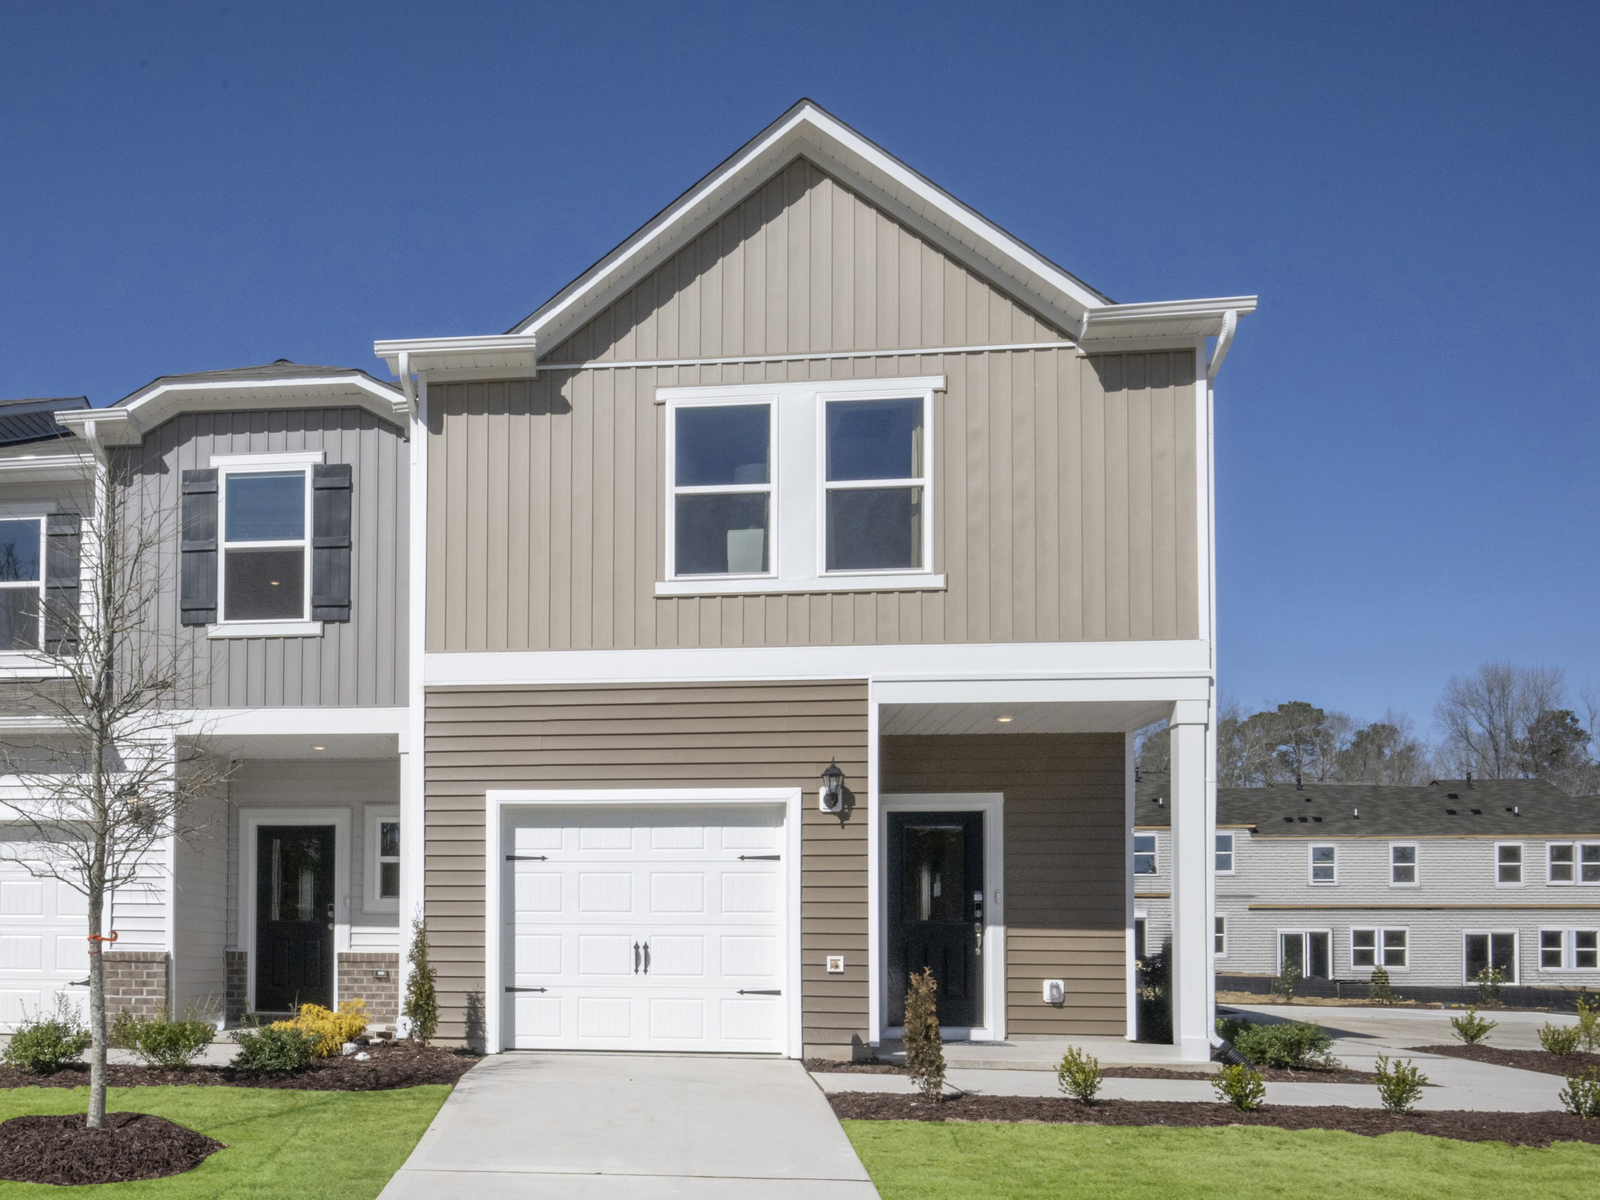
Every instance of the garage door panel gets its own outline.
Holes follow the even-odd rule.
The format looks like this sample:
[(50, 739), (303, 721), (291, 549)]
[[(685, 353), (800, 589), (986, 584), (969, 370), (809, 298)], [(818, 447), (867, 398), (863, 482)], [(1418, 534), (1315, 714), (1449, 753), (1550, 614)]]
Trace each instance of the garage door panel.
[(583, 914), (604, 913), (631, 913), (633, 904), (632, 895), (633, 880), (631, 873), (586, 871), (579, 874), (579, 912)]
[(632, 1036), (632, 1000), (624, 997), (579, 996), (578, 1001), (578, 1037), (585, 1039), (626, 1042)]
[(778, 938), (770, 936), (740, 935), (723, 935), (720, 940), (722, 974), (742, 980), (755, 980), (766, 981), (776, 979), (778, 974)]
[(634, 972), (633, 958), (629, 938), (625, 935), (600, 935), (578, 935), (578, 970), (581, 977), (606, 976), (631, 976)]
[(648, 940), (652, 950), (651, 974), (653, 978), (686, 979), (703, 980), (706, 976), (705, 937), (697, 935), (655, 935)]
[(688, 872), (651, 872), (650, 877), (650, 910), (652, 914), (677, 913), (702, 914), (705, 910), (705, 876), (702, 871)]
[(695, 1042), (703, 1042), (705, 1035), (705, 1002), (697, 997), (652, 997), (649, 1002), (650, 1035), (652, 1039)]
[(756, 997), (743, 997), (734, 999), (724, 999), (719, 1003), (723, 1038), (729, 1042), (763, 1043), (772, 1040), (778, 1032), (780, 1006), (776, 998)]
[(557, 872), (529, 872), (515, 874), (514, 891), (514, 903), (517, 913), (559, 913), (563, 911), (563, 876)]
[(0, 883), (0, 916), (42, 916), (44, 912), (44, 882), (39, 880), (13, 880)]
[(562, 937), (557, 934), (532, 934), (518, 933), (514, 939), (514, 971), (516, 975), (559, 975), (562, 970)]
[(721, 911), (726, 914), (772, 914), (776, 912), (778, 895), (776, 871), (761, 872), (724, 872), (721, 877)]

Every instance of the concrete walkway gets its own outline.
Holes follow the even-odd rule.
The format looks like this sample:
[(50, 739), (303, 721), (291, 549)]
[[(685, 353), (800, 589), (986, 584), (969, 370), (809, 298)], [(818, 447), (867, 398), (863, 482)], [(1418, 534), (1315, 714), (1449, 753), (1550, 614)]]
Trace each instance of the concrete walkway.
[(693, 1056), (508, 1053), (489, 1057), (464, 1076), (412, 1154), (381, 1194), (380, 1200), (505, 1200), (528, 1197), (587, 1200), (682, 1198), (774, 1200), (876, 1200), (877, 1193), (822, 1094), (797, 1061)]

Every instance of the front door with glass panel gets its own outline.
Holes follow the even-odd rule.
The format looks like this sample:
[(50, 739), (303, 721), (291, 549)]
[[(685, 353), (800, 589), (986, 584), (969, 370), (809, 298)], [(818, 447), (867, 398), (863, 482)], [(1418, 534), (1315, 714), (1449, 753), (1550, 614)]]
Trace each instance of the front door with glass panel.
[(930, 967), (937, 985), (937, 1009), (941, 1026), (973, 1028), (983, 1025), (984, 882), (983, 815), (980, 811), (943, 813), (891, 813), (888, 817), (888, 1017), (890, 1025), (903, 1025), (908, 977)]
[(1331, 937), (1327, 931), (1280, 932), (1280, 971), (1291, 966), (1298, 970), (1302, 978), (1331, 979)]
[(333, 826), (263, 826), (258, 829), (257, 862), (255, 1008), (263, 1012), (288, 1012), (307, 1002), (332, 1007), (333, 989), (335, 905), (335, 831)]

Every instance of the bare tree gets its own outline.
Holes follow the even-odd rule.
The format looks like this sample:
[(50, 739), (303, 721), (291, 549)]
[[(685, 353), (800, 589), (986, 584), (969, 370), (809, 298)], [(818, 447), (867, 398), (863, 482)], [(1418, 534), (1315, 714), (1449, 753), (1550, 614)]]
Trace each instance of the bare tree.
[(1434, 711), (1444, 736), (1440, 751), (1441, 765), (1454, 774), (1472, 773), (1478, 777), (1492, 779), (1515, 778), (1529, 773), (1525, 750), (1529, 734), (1543, 713), (1564, 709), (1566, 697), (1563, 671), (1544, 667), (1524, 668), (1508, 662), (1484, 663), (1475, 674), (1452, 677)]
[(227, 768), (206, 754), (182, 702), (184, 681), (190, 678), (179, 639), (159, 625), (160, 548), (168, 536), (158, 515), (141, 513), (125, 472), (112, 459), (91, 467), (85, 490), (94, 498), (80, 528), (84, 570), (80, 571), (77, 530), (51, 529), (44, 556), (46, 581), (80, 575), (88, 595), (70, 587), (43, 602), (44, 649), (52, 677), (24, 687), (23, 703), (34, 713), (34, 735), (0, 741), (0, 760), (14, 783), (0, 798), (19, 840), (6, 843), (4, 856), (84, 894), (88, 901), (90, 1069), (89, 1128), (103, 1127), (105, 1114), (107, 1025), (103, 948), (117, 937), (105, 933), (105, 901), (114, 890), (139, 884), (155, 850), (170, 837), (196, 834), (185, 818), (192, 802), (216, 793)]
[(1408, 717), (1390, 709), (1383, 719), (1356, 730), (1346, 746), (1338, 754), (1338, 778), (1343, 782), (1395, 785), (1413, 785), (1426, 783), (1431, 776), (1428, 747), (1415, 736), (1413, 724)]

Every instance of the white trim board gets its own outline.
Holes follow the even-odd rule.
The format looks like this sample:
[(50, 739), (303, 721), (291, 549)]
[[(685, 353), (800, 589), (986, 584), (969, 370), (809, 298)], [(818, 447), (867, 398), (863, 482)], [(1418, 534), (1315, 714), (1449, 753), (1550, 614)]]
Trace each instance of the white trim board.
[(334, 1008), (339, 1004), (337, 963), (339, 954), (349, 952), (351, 920), (350, 869), (351, 833), (351, 812), (348, 806), (241, 809), (240, 855), (240, 946), (247, 954), (247, 1002), (250, 1010), (255, 1012), (255, 985), (257, 962), (257, 891), (258, 831), (263, 826), (333, 826), (335, 830), (335, 899), (334, 976), (331, 989)]
[(485, 1050), (492, 1054), (504, 1051), (501, 933), (504, 921), (502, 826), (505, 808), (532, 806), (571, 807), (594, 806), (716, 806), (745, 805), (784, 808), (785, 947), (786, 971), (784, 990), (787, 1032), (787, 1057), (800, 1058), (803, 1054), (803, 983), (801, 935), (802, 823), (802, 788), (697, 788), (693, 789), (489, 789), (485, 795), (485, 902), (484, 985)]

